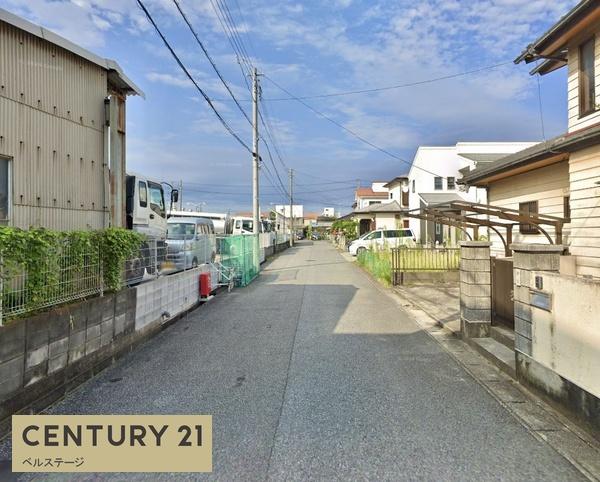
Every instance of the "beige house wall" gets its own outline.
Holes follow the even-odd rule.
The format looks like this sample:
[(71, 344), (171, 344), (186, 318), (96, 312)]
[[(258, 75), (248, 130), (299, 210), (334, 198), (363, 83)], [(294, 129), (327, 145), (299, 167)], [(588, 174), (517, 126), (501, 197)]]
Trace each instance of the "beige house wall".
[[(514, 209), (519, 209), (519, 203), (530, 201), (538, 201), (539, 213), (556, 216), (563, 217), (564, 213), (564, 197), (569, 195), (569, 166), (568, 161), (562, 162), (495, 182), (490, 185), (488, 193), (489, 204), (496, 206)], [(521, 234), (517, 225), (513, 229), (513, 243), (540, 243), (547, 244), (549, 240), (542, 234)], [(490, 240), (492, 244), (492, 254), (498, 256), (504, 256), (504, 247), (499, 237), (490, 230)], [(567, 224), (563, 231), (563, 244), (569, 245), (569, 225)], [(554, 240), (554, 229), (550, 226), (542, 226)], [(503, 234), (504, 229), (499, 229)]]
[(569, 173), (571, 197), (570, 251), (576, 258), (578, 275), (595, 277), (600, 278), (600, 183), (600, 160), (600, 146), (596, 146), (571, 154), (569, 162)]
[(93, 63), (36, 36), (0, 21), (0, 155), (11, 159), (11, 210), (9, 224), (23, 228), (38, 226), (61, 230), (103, 227), (104, 221), (104, 103), (108, 85), (106, 71)]
[(597, 397), (600, 397), (600, 324), (600, 319), (597, 315), (600, 311), (600, 283), (572, 276), (539, 272), (531, 274), (542, 276), (544, 292), (551, 295), (550, 311), (531, 306), (532, 328), (532, 357), (538, 362)]

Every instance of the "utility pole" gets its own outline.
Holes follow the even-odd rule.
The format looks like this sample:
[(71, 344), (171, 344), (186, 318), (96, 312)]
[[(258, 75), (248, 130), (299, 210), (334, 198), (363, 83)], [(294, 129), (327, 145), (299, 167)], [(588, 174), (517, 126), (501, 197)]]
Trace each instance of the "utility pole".
[(178, 195), (179, 203), (179, 210), (182, 211), (183, 211), (183, 198), (182, 194), (183, 190), (183, 183), (181, 179), (179, 182), (179, 191)]
[(293, 228), (294, 230), (293, 215), (293, 169), (289, 168), (289, 181), (290, 203), (290, 219), (289, 223), (290, 227), (290, 247), (293, 247), (294, 243), (294, 235)]
[(259, 202), (259, 160), (258, 145), (259, 141), (258, 128), (258, 112), (259, 90), (259, 84), (256, 66), (252, 72), (252, 92), (253, 110), (252, 114), (253, 122), (253, 233), (255, 236), (255, 264), (258, 264), (258, 252), (260, 248), (259, 239), (259, 225), (260, 221)]

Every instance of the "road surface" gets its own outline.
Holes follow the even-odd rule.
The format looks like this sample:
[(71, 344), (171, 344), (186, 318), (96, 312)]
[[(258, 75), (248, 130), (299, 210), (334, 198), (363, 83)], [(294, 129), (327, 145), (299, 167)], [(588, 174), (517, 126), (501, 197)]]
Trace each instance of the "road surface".
[[(213, 414), (214, 471), (211, 475), (188, 474), (183, 479), (243, 480), (580, 480), (583, 476), (549, 446), (535, 438), (458, 365), (437, 342), (419, 328), (393, 297), (377, 286), (355, 265), (346, 261), (328, 242), (305, 242), (280, 254), (249, 287), (218, 295), (212, 301), (188, 315), (72, 393), (51, 409), (51, 413), (78, 414)], [(138, 474), (138, 479), (157, 480), (157, 474)], [(102, 478), (123, 480), (124, 475), (105, 474)]]

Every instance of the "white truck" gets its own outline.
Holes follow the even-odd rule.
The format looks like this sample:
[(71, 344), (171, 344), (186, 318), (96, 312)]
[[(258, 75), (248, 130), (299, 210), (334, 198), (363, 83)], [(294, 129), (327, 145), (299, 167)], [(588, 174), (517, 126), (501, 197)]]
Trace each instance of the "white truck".
[[(167, 213), (162, 183), (137, 173), (128, 173), (126, 177), (126, 228), (145, 234), (147, 240), (141, 248), (138, 256), (129, 261), (126, 267), (126, 277), (128, 283), (135, 283), (141, 281), (146, 273), (150, 275), (155, 274), (160, 265), (164, 260), (166, 255)], [(177, 189), (171, 189), (171, 204), (178, 201), (178, 193)]]

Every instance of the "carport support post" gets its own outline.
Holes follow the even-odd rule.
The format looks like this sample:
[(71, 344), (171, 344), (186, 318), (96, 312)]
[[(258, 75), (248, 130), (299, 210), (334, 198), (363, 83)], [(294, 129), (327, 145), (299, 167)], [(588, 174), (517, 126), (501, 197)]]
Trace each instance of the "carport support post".
[(480, 338), (490, 336), (491, 316), (491, 275), (490, 242), (482, 241), (463, 241), (459, 243), (461, 248), (460, 269), (460, 305), (461, 333), (464, 338)]

